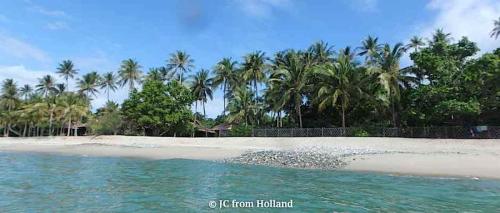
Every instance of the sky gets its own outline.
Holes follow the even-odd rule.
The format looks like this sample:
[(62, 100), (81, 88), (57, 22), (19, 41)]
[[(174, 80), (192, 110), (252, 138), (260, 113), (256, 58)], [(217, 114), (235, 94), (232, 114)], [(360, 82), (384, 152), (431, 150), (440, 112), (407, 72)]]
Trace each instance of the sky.
[[(500, 46), (500, 41), (488, 37), (494, 22), (500, 15), (500, 1), (488, 0), (309, 0), (147, 0), (140, 1), (132, 0), (0, 0), (0, 81), (13, 77), (19, 86), (26, 84), (34, 85), (41, 76), (51, 74), (56, 77), (55, 69), (62, 60), (73, 60), (80, 75), (93, 71), (100, 73), (118, 70), (121, 61), (130, 58), (137, 60), (145, 72), (152, 67), (164, 66), (169, 55), (177, 50), (186, 51), (195, 61), (195, 68), (190, 74), (203, 69), (212, 69), (221, 58), (228, 57), (241, 61), (245, 54), (258, 50), (264, 51), (268, 57), (278, 51), (291, 48), (304, 49), (313, 43), (322, 40), (339, 49), (347, 46), (358, 47), (363, 39), (370, 35), (379, 37), (380, 42), (394, 44), (398, 42), (407, 42), (413, 35), (429, 37), (435, 29), (442, 28), (457, 40), (464, 35), (477, 43), (482, 52), (490, 51)], [(215, 117), (223, 111), (222, 93), (217, 89), (213, 99), (206, 104), (208, 117)], [(126, 87), (110, 95), (113, 101), (121, 102), (128, 96)], [(93, 109), (100, 107), (106, 102), (106, 95), (101, 95), (93, 100)], [(411, 60), (407, 56), (401, 60), (402, 65), (411, 65)], [(74, 83), (70, 83), (70, 89), (74, 89)]]

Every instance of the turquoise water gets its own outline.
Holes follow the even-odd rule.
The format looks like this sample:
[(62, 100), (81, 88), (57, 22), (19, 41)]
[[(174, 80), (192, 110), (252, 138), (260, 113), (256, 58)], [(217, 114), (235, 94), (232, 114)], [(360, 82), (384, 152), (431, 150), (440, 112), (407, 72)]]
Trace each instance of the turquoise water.
[[(204, 161), (184, 160), (161, 160), (155, 161), (124, 158), (65, 156), (21, 153), (0, 153), (0, 212), (198, 212), (271, 211), (288, 211), (329, 212), (336, 211), (363, 212), (368, 210), (383, 211), (454, 212), (459, 211), (500, 212), (500, 181), (495, 180), (450, 179), (424, 177), (394, 176), (384, 174), (270, 168), (257, 166), (228, 165)], [(234, 200), (242, 201), (269, 200), (288, 201), (293, 199), (293, 208), (287, 209), (233, 208), (209, 209), (209, 201)]]

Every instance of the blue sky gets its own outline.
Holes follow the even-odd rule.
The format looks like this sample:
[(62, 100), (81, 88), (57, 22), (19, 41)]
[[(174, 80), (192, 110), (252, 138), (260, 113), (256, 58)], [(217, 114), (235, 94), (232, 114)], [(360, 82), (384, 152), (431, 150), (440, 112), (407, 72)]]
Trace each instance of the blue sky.
[[(414, 35), (427, 36), (436, 28), (443, 28), (455, 37), (466, 36), (477, 42), (484, 52), (499, 46), (499, 41), (489, 38), (488, 34), (492, 27), (493, 20), (500, 16), (500, 2), (492, 0), (411, 0), (406, 1), (386, 0), (307, 0), (173, 0), (169, 1), (155, 0), (136, 1), (128, 0), (70, 0), (37, 1), (33, 0), (0, 0), (0, 75), (0, 79), (15, 78), (19, 85), (35, 82), (40, 76), (54, 71), (61, 60), (72, 59), (82, 74), (96, 69), (100, 73), (117, 70), (121, 60), (131, 58), (138, 60), (146, 72), (150, 67), (164, 66), (168, 55), (176, 50), (185, 50), (195, 59), (196, 71), (202, 68), (210, 69), (221, 57), (230, 57), (240, 60), (244, 54), (260, 49), (270, 55), (279, 50), (290, 48), (305, 48), (317, 40), (327, 41), (337, 49), (347, 46), (357, 47), (367, 35), (379, 36), (380, 41), (389, 43), (404, 42)], [(207, 105), (207, 112), (212, 118), (222, 111), (222, 96), (217, 91), (215, 99)], [(124, 89), (113, 95), (114, 100), (120, 102), (128, 95)], [(105, 102), (104, 97), (94, 100), (94, 107), (101, 106)], [(404, 59), (402, 64), (409, 64), (410, 60)]]

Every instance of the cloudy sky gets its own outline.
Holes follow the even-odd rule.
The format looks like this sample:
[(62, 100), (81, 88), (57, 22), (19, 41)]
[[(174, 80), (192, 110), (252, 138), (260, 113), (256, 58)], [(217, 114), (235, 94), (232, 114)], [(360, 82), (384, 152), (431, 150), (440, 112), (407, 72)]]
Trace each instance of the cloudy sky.
[[(390, 43), (405, 42), (413, 35), (428, 36), (437, 28), (442, 28), (457, 38), (467, 36), (478, 44), (482, 51), (488, 51), (500, 46), (500, 41), (488, 37), (495, 19), (500, 18), (500, 1), (492, 0), (344, 0), (210, 0), (146, 0), (142, 1), (128, 0), (15, 0), (0, 0), (0, 80), (13, 77), (19, 85), (33, 84), (43, 75), (53, 73), (59, 62), (66, 59), (73, 60), (81, 74), (93, 71), (104, 72), (117, 71), (121, 60), (131, 58), (138, 60), (146, 72), (148, 68), (165, 65), (168, 55), (176, 50), (185, 50), (195, 59), (196, 71), (202, 68), (210, 69), (222, 56), (240, 60), (244, 54), (260, 49), (270, 55), (279, 50), (290, 48), (306, 48), (315, 41), (324, 40), (338, 48), (359, 46), (361, 40), (368, 35), (378, 36), (381, 41)], [(222, 98), (219, 90), (213, 100), (207, 104), (207, 115), (214, 117), (222, 112)], [(114, 93), (112, 99), (120, 103), (127, 95), (127, 90), (123, 89)], [(93, 101), (94, 108), (102, 106), (106, 99), (105, 95)], [(411, 63), (407, 58), (402, 63)]]

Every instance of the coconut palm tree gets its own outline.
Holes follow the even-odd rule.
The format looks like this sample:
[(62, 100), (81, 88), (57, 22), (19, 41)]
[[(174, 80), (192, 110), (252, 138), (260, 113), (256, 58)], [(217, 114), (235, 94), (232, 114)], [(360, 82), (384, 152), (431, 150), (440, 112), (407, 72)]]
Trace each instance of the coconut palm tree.
[(120, 69), (118, 73), (120, 80), (117, 82), (123, 87), (127, 83), (129, 87), (129, 91), (131, 91), (135, 88), (135, 84), (139, 84), (140, 83), (142, 74), (141, 67), (138, 62), (132, 59), (126, 59), (128, 60), (123, 60)]
[(296, 115), (297, 115), (299, 123), (299, 127), (302, 128), (302, 114), (301, 110), (302, 102), (304, 98), (305, 91), (307, 84), (310, 71), (310, 67), (305, 62), (303, 53), (290, 50), (285, 55), (285, 59), (286, 63), (282, 64), (275, 70), (273, 70), (269, 81), (270, 82), (276, 83), (282, 93), (281, 94), (284, 99), (283, 102), (294, 106)]
[(98, 92), (99, 92), (97, 88), (101, 85), (101, 78), (97, 72), (93, 71), (84, 75), (79, 79), (78, 78), (77, 86), (79, 89), (79, 93), (84, 94), (85, 94), (87, 98), (91, 98), (93, 96), (95, 97)]
[[(375, 61), (375, 58), (378, 53), (381, 49), (381, 45), (377, 43), (379, 42), (377, 37), (368, 36), (363, 42), (362, 40), (362, 46), (358, 48), (361, 51), (357, 54), (364, 57), (365, 55), (365, 61), (367, 65), (373, 65)], [(343, 49), (346, 50), (348, 49)]]
[(58, 68), (56, 73), (58, 74), (65, 79), (66, 83), (66, 88), (69, 88), (69, 78), (75, 78), (73, 77), (77, 74), (77, 70), (74, 67), (74, 65), (72, 61), (70, 60), (64, 60), (63, 62), (59, 64)]
[(329, 46), (327, 42), (321, 41), (315, 43), (309, 47), (307, 52), (311, 53), (313, 57), (315, 65), (316, 64), (322, 64), (331, 61), (334, 53), (333, 46)]
[(385, 91), (390, 101), (391, 106), (392, 122), (395, 127), (399, 126), (398, 125), (397, 120), (397, 115), (396, 106), (400, 99), (400, 85), (404, 79), (405, 76), (401, 75), (399, 63), (400, 59), (403, 55), (405, 53), (406, 49), (402, 43), (398, 43), (392, 47), (388, 44), (385, 45), (382, 52), (378, 58), (380, 67), (377, 70), (379, 82)]
[(15, 119), (12, 118), (13, 115), (12, 112), (16, 107), (19, 103), (17, 86), (13, 79), (5, 79), (2, 83), (0, 100), (1, 108), (6, 110), (6, 111), (3, 116), (2, 120), (5, 120), (4, 129), (4, 136), (9, 136), (9, 133), (11, 128), (11, 124)]
[(61, 83), (58, 84), (57, 83), (55, 87), (56, 89), (55, 93), (57, 97), (58, 96), (64, 93), (65, 93), (67, 88), (65, 84)]
[(20, 91), (20, 96), (24, 97), (25, 102), (32, 93), (33, 91), (33, 89), (29, 84), (25, 84), (24, 86), (20, 88), (19, 93)]
[(221, 86), (223, 93), (223, 115), (227, 114), (226, 113), (226, 104), (228, 84), (231, 81), (235, 78), (236, 78), (236, 68), (237, 62), (232, 60), (231, 58), (224, 58), (219, 62), (218, 62), (214, 70), (215, 74), (214, 78), (213, 79), (213, 86), (216, 87), (221, 85)]
[(258, 97), (258, 83), (263, 81), (265, 79), (266, 65), (266, 60), (265, 53), (260, 51), (256, 51), (256, 52), (249, 54), (244, 57), (244, 62), (242, 65), (242, 71), (243, 78), (245, 81), (249, 81), (253, 83), (253, 87), (255, 95), (254, 99), (255, 103), (257, 103)]
[(213, 81), (209, 76), (209, 71), (204, 69), (203, 69), (194, 76), (193, 77), (193, 81), (191, 86), (192, 92), (197, 100), (201, 101), (203, 106), (204, 116), (206, 116), (205, 107), (205, 103), (206, 103), (208, 99), (212, 99), (213, 97), (213, 90), (212, 92), (213, 85)]
[(228, 109), (229, 113), (227, 119), (228, 123), (239, 122), (237, 123), (244, 122), (247, 126), (252, 118), (254, 113), (252, 113), (254, 108), (253, 101), (253, 94), (245, 85), (241, 85), (233, 90), (232, 96), (228, 104)]
[(46, 75), (41, 78), (37, 80), (40, 82), (36, 85), (37, 91), (38, 92), (40, 92), (45, 98), (49, 96), (48, 95), (56, 91), (56, 86), (55, 88), (56, 83), (54, 78), (50, 75)]
[[(67, 120), (67, 130), (68, 128), (67, 136), (70, 136), (72, 125), (74, 123), (78, 123), (78, 119), (80, 119), (87, 114), (89, 110), (88, 107), (88, 103), (80, 96), (76, 94), (72, 93), (68, 93), (61, 97), (61, 106), (63, 109), (64, 116)], [(77, 128), (74, 128), (74, 136), (78, 135), (77, 134)]]
[(107, 72), (109, 73), (105, 73), (102, 77), (102, 80), (100, 84), (100, 88), (105, 90), (105, 91), (107, 95), (107, 100), (109, 103), (110, 97), (109, 99), (110, 91), (116, 91), (117, 87), (117, 76), (112, 72)]
[(425, 43), (421, 37), (415, 36), (410, 39), (410, 43), (407, 45), (409, 49), (410, 48), (414, 48), (414, 52), (417, 52), (420, 48), (421, 47), (424, 45), (425, 45)]
[(179, 81), (182, 85), (182, 77), (184, 73), (190, 72), (193, 67), (194, 69), (194, 61), (195, 60), (191, 59), (190, 55), (183, 51), (176, 51), (176, 53), (172, 53), (169, 58), (167, 62), (167, 67), (179, 76)]
[(500, 35), (500, 17), (496, 20), (494, 20), (494, 27), (491, 32), (490, 35), (493, 39), (494, 36), (496, 40)]
[[(361, 80), (361, 74), (356, 70), (355, 65), (349, 55), (340, 54), (334, 63), (328, 63), (318, 67), (315, 70), (315, 74), (317, 74), (319, 78), (317, 94), (315, 100), (318, 104), (318, 110), (322, 111), (329, 106), (340, 108), (342, 120), (342, 127), (346, 128), (346, 111), (350, 104), (352, 97), (362, 93), (360, 84)], [(342, 49), (340, 52), (344, 52)]]
[[(203, 69), (194, 76), (193, 77), (193, 81), (191, 87), (192, 93), (196, 99), (196, 100), (201, 102), (203, 107), (203, 114), (205, 118), (206, 116), (205, 105), (208, 99), (212, 99), (213, 97), (213, 90), (212, 92), (213, 85), (213, 81), (209, 76), (209, 71), (204, 69)], [(205, 133), (207, 137), (208, 132), (206, 130)]]

